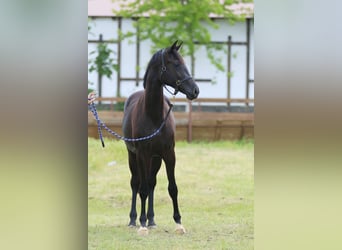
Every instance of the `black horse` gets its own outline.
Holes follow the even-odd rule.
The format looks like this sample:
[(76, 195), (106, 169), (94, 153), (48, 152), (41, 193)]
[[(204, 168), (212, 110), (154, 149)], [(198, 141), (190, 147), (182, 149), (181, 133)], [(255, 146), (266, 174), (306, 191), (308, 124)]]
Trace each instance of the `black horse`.
[[(150, 135), (159, 128), (165, 120), (165, 123), (160, 132), (150, 139), (146, 140), (131, 142), (126, 142), (128, 153), (131, 176), (132, 201), (131, 205), (129, 226), (136, 226), (136, 220), (137, 216), (136, 207), (136, 201), (137, 193), (139, 193), (141, 201), (140, 228), (138, 232), (142, 235), (149, 233), (145, 223), (149, 220), (147, 226), (151, 227), (155, 226), (153, 202), (154, 190), (156, 183), (156, 176), (161, 166), (162, 159), (164, 161), (166, 168), (168, 180), (168, 190), (173, 202), (173, 217), (177, 225), (176, 232), (184, 234), (185, 230), (181, 223), (181, 217), (178, 206), (177, 196), (178, 192), (174, 172), (176, 159), (174, 150), (175, 142), (174, 138), (175, 134), (175, 124), (173, 114), (167, 115), (171, 106), (170, 101), (163, 95), (163, 88), (167, 85), (175, 89), (175, 94), (179, 91), (186, 95), (189, 100), (197, 98), (200, 90), (189, 73), (178, 51), (182, 43), (177, 46), (178, 40), (172, 46), (155, 53), (149, 63), (144, 78), (143, 85), (145, 89), (134, 93), (127, 100), (124, 107), (123, 132), (125, 137), (134, 138), (139, 138)], [(148, 197), (148, 209), (146, 215), (146, 200)]]

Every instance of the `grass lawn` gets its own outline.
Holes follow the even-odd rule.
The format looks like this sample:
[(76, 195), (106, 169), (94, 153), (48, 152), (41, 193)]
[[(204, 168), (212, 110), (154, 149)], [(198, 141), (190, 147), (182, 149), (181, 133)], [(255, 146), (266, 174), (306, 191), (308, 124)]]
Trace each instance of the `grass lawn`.
[[(112, 141), (108, 138), (105, 139), (106, 148), (102, 148), (100, 140), (88, 138), (88, 249), (216, 249), (227, 249), (242, 250), (253, 249), (253, 241), (254, 219), (253, 215), (254, 193), (254, 142), (194, 142), (190, 144), (183, 142), (176, 142), (176, 179), (179, 191), (178, 198), (182, 221), (187, 233), (183, 235), (174, 234), (175, 224), (172, 217), (172, 203), (167, 190), (167, 179), (164, 163), (158, 173), (157, 184), (155, 191), (155, 220), (157, 224), (157, 228), (149, 230), (149, 236), (137, 236), (137, 228), (128, 228), (131, 195), (130, 184), (130, 176), (125, 145), (123, 141)], [(137, 202), (138, 219), (140, 212), (140, 201), (138, 197)]]

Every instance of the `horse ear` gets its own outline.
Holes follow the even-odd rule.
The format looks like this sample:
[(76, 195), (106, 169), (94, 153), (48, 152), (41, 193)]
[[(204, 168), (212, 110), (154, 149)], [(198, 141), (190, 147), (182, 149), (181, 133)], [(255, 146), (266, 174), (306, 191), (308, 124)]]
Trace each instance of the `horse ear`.
[(180, 41), (180, 44), (177, 46), (176, 47), (177, 52), (179, 50), (183, 43), (183, 41)]
[(177, 39), (172, 45), (170, 50), (177, 49), (177, 45), (178, 41)]

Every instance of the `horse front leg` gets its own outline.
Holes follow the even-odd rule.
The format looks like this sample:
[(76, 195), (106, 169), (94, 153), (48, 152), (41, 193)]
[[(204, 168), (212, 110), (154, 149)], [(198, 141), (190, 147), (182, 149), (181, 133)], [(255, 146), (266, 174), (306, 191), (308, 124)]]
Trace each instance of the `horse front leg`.
[(175, 178), (175, 162), (176, 162), (174, 149), (173, 151), (168, 152), (168, 153), (164, 158), (167, 173), (168, 183), (169, 181), (168, 187), (168, 191), (173, 203), (173, 216), (174, 220), (176, 223), (176, 227), (175, 232), (179, 234), (183, 234), (186, 232), (184, 227), (182, 226), (181, 221), (181, 216), (179, 211), (178, 202), (178, 190)]
[(129, 216), (130, 216), (130, 221), (128, 225), (130, 227), (135, 227), (136, 225), (137, 212), (136, 211), (136, 206), (137, 188), (136, 181), (134, 177), (132, 175), (131, 181), (132, 197), (131, 208)]

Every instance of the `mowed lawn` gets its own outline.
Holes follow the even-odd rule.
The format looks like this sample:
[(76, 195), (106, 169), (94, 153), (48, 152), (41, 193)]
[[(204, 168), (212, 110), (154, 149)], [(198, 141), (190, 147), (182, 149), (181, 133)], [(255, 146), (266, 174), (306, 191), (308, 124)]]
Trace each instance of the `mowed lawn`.
[[(155, 220), (157, 224), (157, 228), (149, 230), (149, 236), (139, 236), (136, 228), (128, 228), (130, 204), (131, 200), (130, 177), (127, 158), (127, 154), (124, 142), (105, 139), (106, 148), (102, 148), (100, 140), (88, 138), (88, 249), (227, 249), (242, 250), (253, 249), (253, 237), (254, 174), (254, 143), (245, 141), (239, 142), (222, 141), (218, 142), (195, 142), (190, 144), (185, 142), (176, 142), (176, 179), (179, 191), (178, 198), (182, 221), (187, 233), (183, 235), (174, 234), (175, 224), (173, 219), (172, 203), (167, 190), (168, 183), (164, 163), (158, 174), (155, 196)], [(140, 213), (140, 198), (137, 202), (138, 217)]]

